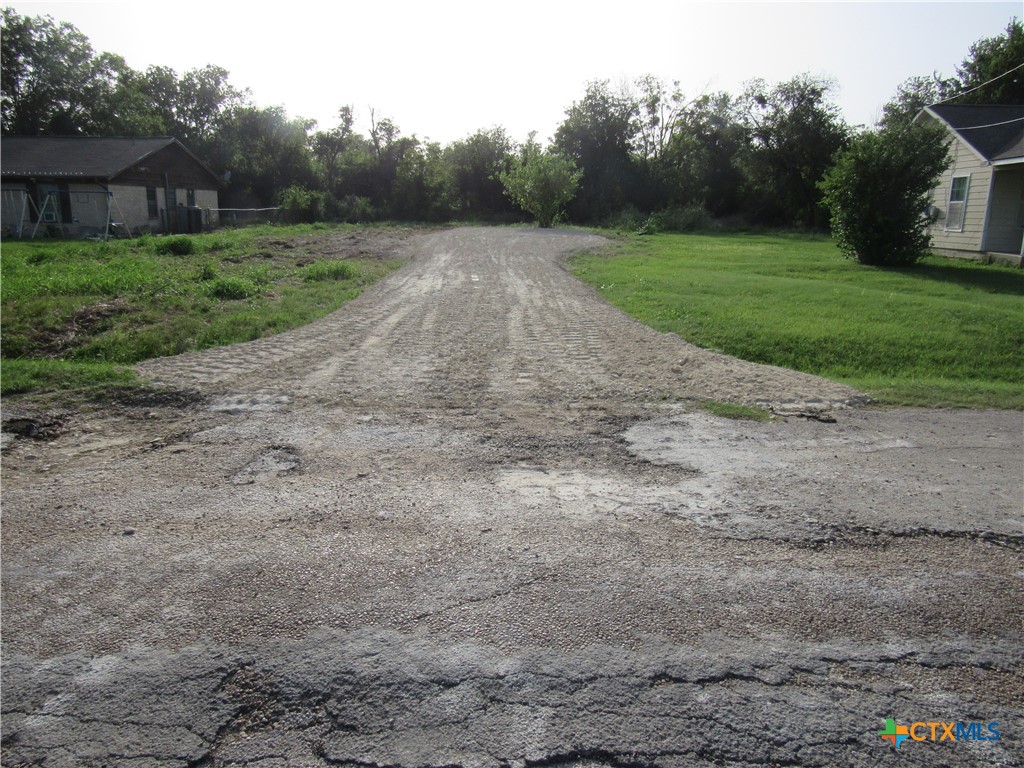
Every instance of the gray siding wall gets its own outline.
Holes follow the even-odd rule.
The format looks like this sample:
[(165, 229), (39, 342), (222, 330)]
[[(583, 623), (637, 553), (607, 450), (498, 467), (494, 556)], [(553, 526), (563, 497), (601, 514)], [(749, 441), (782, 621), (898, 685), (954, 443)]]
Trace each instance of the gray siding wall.
[[(931, 226), (932, 246), (937, 249), (982, 252), (982, 237), (990, 191), (993, 169), (958, 138), (954, 137), (949, 151), (953, 160), (951, 167), (944, 172), (932, 196), (932, 203), (941, 212), (937, 221)], [(969, 185), (962, 231), (947, 229), (947, 214), (949, 206), (949, 198), (953, 177), (970, 176)]]

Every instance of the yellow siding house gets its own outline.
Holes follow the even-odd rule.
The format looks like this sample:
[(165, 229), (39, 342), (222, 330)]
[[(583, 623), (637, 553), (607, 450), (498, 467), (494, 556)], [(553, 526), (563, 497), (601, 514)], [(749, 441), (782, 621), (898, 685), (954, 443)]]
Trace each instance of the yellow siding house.
[(932, 195), (932, 250), (947, 255), (1020, 264), (1024, 250), (1024, 105), (959, 105), (941, 104), (927, 107), (915, 118), (919, 122), (937, 122), (949, 131), (951, 166), (942, 175)]

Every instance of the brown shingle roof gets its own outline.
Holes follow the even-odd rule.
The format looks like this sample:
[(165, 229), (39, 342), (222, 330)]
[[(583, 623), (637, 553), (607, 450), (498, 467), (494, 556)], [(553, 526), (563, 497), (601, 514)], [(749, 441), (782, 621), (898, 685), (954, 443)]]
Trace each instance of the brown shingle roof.
[(119, 137), (95, 137), (5, 136), (0, 141), (0, 173), (4, 176), (39, 176), (55, 178), (70, 178), (111, 179), (154, 153), (178, 142), (173, 137), (141, 138)]

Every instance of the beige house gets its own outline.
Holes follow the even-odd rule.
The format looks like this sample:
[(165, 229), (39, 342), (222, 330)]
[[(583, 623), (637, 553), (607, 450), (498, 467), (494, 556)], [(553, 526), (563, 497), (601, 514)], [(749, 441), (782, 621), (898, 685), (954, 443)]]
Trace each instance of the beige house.
[(118, 222), (134, 234), (145, 232), (180, 233), (197, 232), (217, 225), (220, 179), (175, 138), (5, 136), (0, 143), (0, 179), (2, 183), (2, 227), (6, 236), (28, 236), (39, 233), (68, 236), (91, 236), (108, 234), (108, 221)]
[(949, 131), (951, 166), (942, 175), (932, 195), (933, 222), (931, 226), (932, 250), (946, 255), (1020, 264), (1024, 250), (1024, 105), (954, 105), (942, 104), (925, 108), (915, 119), (919, 122), (937, 122)]

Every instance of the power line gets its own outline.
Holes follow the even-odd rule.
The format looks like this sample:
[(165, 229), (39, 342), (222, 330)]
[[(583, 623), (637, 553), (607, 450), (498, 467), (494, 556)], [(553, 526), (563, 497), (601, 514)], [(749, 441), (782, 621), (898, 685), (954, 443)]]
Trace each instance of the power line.
[(946, 99), (936, 102), (930, 106), (934, 106), (946, 103), (984, 87), (993, 82), (1019, 69), (1024, 68), (1024, 62), (1007, 71), (975, 87), (956, 94)]
[(972, 126), (957, 127), (956, 130), (959, 131), (987, 128), (1005, 125), (1018, 122), (1024, 122), (1024, 117), (994, 123)]

